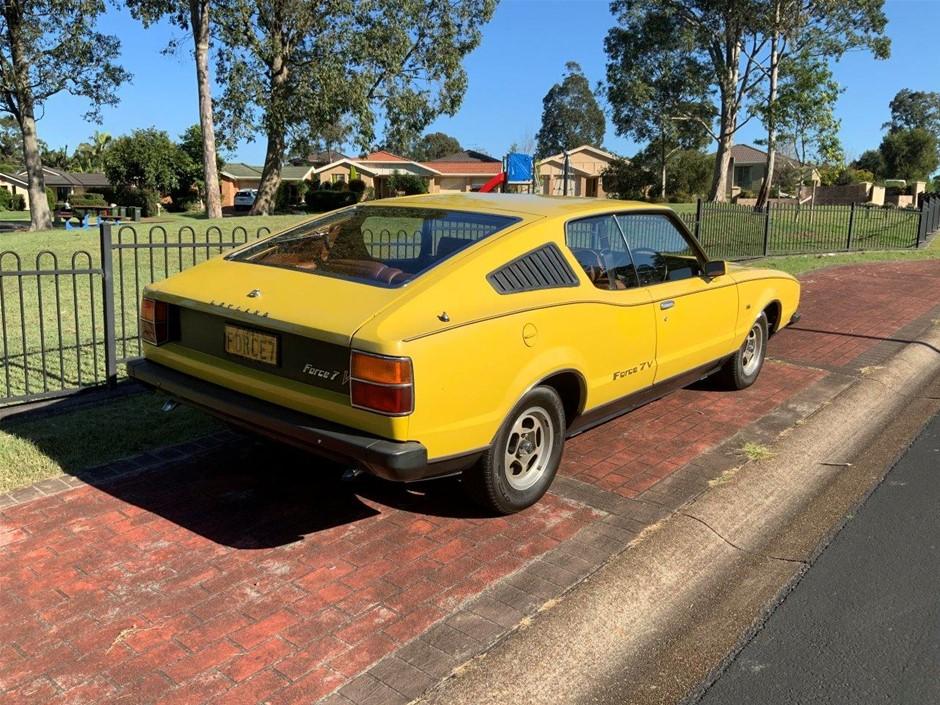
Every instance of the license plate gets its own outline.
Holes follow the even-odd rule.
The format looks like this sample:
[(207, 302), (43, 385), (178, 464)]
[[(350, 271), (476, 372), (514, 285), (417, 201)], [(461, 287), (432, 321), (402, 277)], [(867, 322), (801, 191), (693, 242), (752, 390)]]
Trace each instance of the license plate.
[(230, 325), (225, 325), (225, 349), (227, 353), (255, 361), (275, 366), (278, 364), (278, 338), (274, 335), (259, 332)]

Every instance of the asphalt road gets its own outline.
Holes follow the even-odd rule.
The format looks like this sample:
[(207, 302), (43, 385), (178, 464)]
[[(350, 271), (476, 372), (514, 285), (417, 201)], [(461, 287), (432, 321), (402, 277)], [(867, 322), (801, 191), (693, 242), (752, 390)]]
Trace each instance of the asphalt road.
[(935, 417), (908, 452), (834, 540), (764, 626), (700, 700), (701, 705), (851, 704), (870, 705), (881, 703), (921, 705), (940, 702), (940, 415)]

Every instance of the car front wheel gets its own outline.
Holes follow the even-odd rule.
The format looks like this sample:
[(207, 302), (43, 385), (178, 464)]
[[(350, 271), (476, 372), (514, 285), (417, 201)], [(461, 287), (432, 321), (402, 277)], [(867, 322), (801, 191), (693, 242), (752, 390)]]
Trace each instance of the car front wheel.
[(548, 387), (536, 387), (524, 396), (505, 420), (496, 436), (495, 441), (477, 465), (464, 473), (463, 483), (473, 498), (488, 508), (502, 514), (514, 513), (531, 506), (543, 496), (552, 482), (559, 466), (563, 448), (565, 427), (563, 405), (556, 391)]
[(735, 390), (745, 389), (753, 384), (759, 375), (765, 360), (768, 335), (768, 322), (765, 314), (761, 313), (750, 329), (742, 345), (738, 350), (725, 364), (716, 376), (724, 387)]

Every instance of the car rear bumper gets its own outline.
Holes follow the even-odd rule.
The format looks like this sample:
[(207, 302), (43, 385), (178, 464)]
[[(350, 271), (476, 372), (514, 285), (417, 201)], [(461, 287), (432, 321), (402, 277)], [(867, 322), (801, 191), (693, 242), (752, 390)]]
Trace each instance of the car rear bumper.
[(385, 439), (240, 393), (180, 372), (163, 365), (141, 358), (127, 362), (128, 376), (148, 386), (245, 429), (294, 445), (335, 460), (353, 462), (372, 474), (394, 481), (412, 481), (450, 474), (463, 470), (475, 461), (474, 455), (429, 463), (425, 446), (415, 441), (402, 442)]

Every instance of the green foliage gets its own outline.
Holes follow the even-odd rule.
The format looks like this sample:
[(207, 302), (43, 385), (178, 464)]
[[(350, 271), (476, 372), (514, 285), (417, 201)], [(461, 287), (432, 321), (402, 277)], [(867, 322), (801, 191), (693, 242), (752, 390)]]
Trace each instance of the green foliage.
[[(354, 3), (349, 0), (327, 0), (316, 2), (233, 0), (215, 9), (219, 38), (216, 77), (223, 89), (216, 105), (228, 143), (265, 134), (268, 144), (267, 152), (277, 160), (285, 153), (288, 134), (321, 135), (332, 125), (342, 122), (360, 146), (375, 142), (375, 124), (386, 125), (386, 142), (406, 144), (440, 114), (453, 115), (459, 107), (468, 82), (461, 60), (480, 43), (482, 25), (491, 18), (497, 0), (399, 0), (395, 2)], [(265, 211), (265, 188), (278, 179), (279, 167), (265, 172), (256, 209)]]
[(914, 91), (910, 89), (901, 89), (890, 102), (891, 120), (883, 125), (890, 131), (905, 130), (919, 128), (926, 130), (936, 136), (940, 136), (940, 92)]
[(0, 211), (4, 211), (11, 210), (12, 202), (13, 198), (11, 192), (5, 188), (0, 188)]
[(460, 142), (456, 138), (441, 132), (433, 132), (425, 135), (418, 140), (413, 149), (409, 152), (412, 158), (418, 161), (428, 161), (440, 158), (460, 151), (461, 147)]
[(46, 187), (45, 192), (48, 207), (50, 211), (55, 209), (57, 200), (56, 192), (52, 188)]
[(199, 173), (198, 166), (194, 165), (188, 154), (177, 146), (165, 132), (152, 128), (135, 130), (130, 134), (116, 139), (105, 155), (105, 172), (111, 184), (151, 191), (163, 194), (188, 190), (194, 182), (193, 177)]
[(366, 185), (365, 181), (359, 178), (353, 178), (351, 177), (348, 186), (348, 190), (356, 194), (362, 194), (366, 189)]
[(667, 194), (678, 197), (678, 202), (687, 202), (693, 200), (697, 197), (706, 195), (713, 175), (714, 165), (714, 156), (695, 150), (681, 150), (670, 157), (668, 165), (667, 178)]
[(940, 163), (938, 151), (937, 137), (924, 128), (893, 130), (885, 136), (879, 149), (884, 159), (886, 175), (892, 178), (912, 180), (925, 180), (935, 171)]
[(867, 182), (871, 183), (876, 181), (876, 176), (870, 171), (849, 166), (841, 165), (828, 165), (819, 168), (821, 186), (846, 185)]
[(104, 169), (104, 156), (112, 141), (111, 135), (105, 132), (95, 131), (89, 141), (78, 145), (69, 161), (68, 168), (73, 171), (86, 172), (98, 172)]
[(99, 193), (89, 192), (71, 194), (69, 201), (71, 206), (104, 206), (108, 205), (103, 195)]
[(13, 195), (11, 210), (18, 211), (22, 211), (26, 210), (26, 200), (24, 194), (17, 194)]
[(349, 191), (318, 190), (309, 192), (306, 196), (306, 202), (308, 210), (312, 212), (324, 212), (355, 204), (358, 200), (358, 195)]
[(623, 17), (624, 23), (609, 30), (604, 44), (608, 59), (606, 95), (617, 134), (650, 143), (648, 154), (655, 161), (649, 165), (660, 173), (660, 183), (667, 176), (669, 159), (679, 150), (687, 149), (698, 150), (708, 143), (708, 126), (713, 122), (714, 112), (708, 93), (707, 67), (701, 58), (688, 52), (681, 34), (675, 33), (671, 22), (657, 14), (636, 14)]
[(389, 184), (392, 190), (398, 192), (402, 192), (406, 195), (424, 194), (428, 192), (428, 184), (427, 179), (416, 175), (408, 174), (403, 174), (395, 172), (389, 179)]
[(297, 202), (295, 189), (292, 184), (285, 182), (281, 182), (278, 187), (275, 196), (275, 207), (280, 211), (288, 210)]
[(602, 146), (606, 125), (604, 115), (591, 90), (588, 80), (577, 63), (568, 62), (561, 82), (553, 85), (543, 99), (543, 107), (541, 127), (536, 137), (538, 146), (536, 156), (542, 158), (585, 144), (593, 145), (598, 147)]
[(357, 180), (359, 180), (358, 172), (354, 164), (350, 166), (349, 176), (350, 182)]
[(347, 186), (344, 180), (337, 180), (332, 183), (332, 189), (335, 191), (340, 191), (347, 190)]
[(142, 211), (142, 215), (146, 217), (152, 217), (158, 215), (160, 211), (160, 195), (155, 191), (146, 188), (142, 189), (134, 186), (118, 185), (114, 191), (114, 199), (117, 204), (128, 207), (140, 207)]
[(876, 149), (864, 151), (851, 165), (855, 169), (871, 172), (877, 178), (882, 178), (886, 176), (887, 169), (882, 151)]
[(623, 159), (618, 159), (611, 162), (602, 174), (602, 183), (605, 191), (619, 199), (642, 199), (647, 197), (651, 185), (656, 182), (656, 175), (644, 166), (641, 159), (630, 161)]

